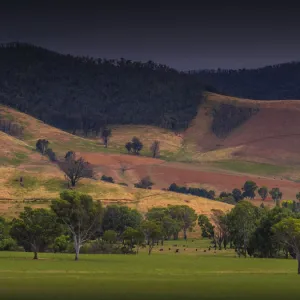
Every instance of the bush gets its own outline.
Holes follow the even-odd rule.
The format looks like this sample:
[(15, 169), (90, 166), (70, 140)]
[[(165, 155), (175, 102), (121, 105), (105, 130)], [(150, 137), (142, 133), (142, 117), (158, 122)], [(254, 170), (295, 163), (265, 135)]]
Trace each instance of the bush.
[(143, 178), (139, 181), (141, 182), (139, 182), (134, 185), (136, 188), (151, 189), (154, 183), (151, 180), (149, 176), (147, 176)]
[(114, 183), (114, 179), (111, 177), (104, 175), (101, 177), (101, 180), (106, 182), (113, 183)]
[(17, 250), (18, 246), (17, 247), (17, 242), (12, 238), (10, 237), (6, 237), (8, 238), (5, 238), (1, 240), (0, 241), (0, 251), (12, 251)]
[(53, 249), (53, 250), (56, 254), (56, 252), (66, 252), (70, 243), (69, 236), (63, 235), (62, 235), (58, 237), (54, 240)]
[(47, 149), (45, 154), (49, 157), (50, 161), (55, 162), (57, 161), (56, 155), (54, 151), (50, 148), (48, 149)]

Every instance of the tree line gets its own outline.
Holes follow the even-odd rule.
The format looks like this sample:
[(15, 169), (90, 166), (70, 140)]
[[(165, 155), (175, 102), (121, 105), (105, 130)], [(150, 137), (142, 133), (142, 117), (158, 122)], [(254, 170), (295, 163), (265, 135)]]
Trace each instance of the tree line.
[(61, 193), (59, 199), (52, 201), (49, 209), (25, 207), (18, 217), (10, 221), (0, 218), (0, 250), (22, 250), (34, 252), (34, 259), (38, 259), (38, 253), (43, 251), (64, 252), (70, 252), (75, 254), (75, 260), (79, 259), (80, 252), (89, 253), (111, 253), (138, 254), (140, 248), (147, 248), (149, 256), (156, 246), (163, 245), (164, 241), (172, 239), (177, 240), (181, 231), (185, 240), (188, 238), (188, 232), (193, 230), (197, 223), (201, 227), (201, 237), (211, 239), (211, 247), (222, 249), (234, 249), (238, 256), (269, 258), (291, 257), (298, 260), (298, 271), (300, 275), (300, 214), (285, 207), (276, 206), (272, 209), (257, 207), (247, 201), (241, 201), (229, 212), (213, 209), (211, 218), (201, 214), (197, 215), (194, 209), (186, 205), (169, 205), (165, 207), (154, 207), (150, 209), (143, 215), (135, 209), (126, 206), (110, 205), (103, 207), (100, 201), (93, 201), (92, 196), (68, 190)]
[(192, 231), (196, 224), (197, 216), (193, 209), (185, 205), (170, 205), (166, 208), (154, 207), (144, 215), (137, 211), (126, 206), (110, 205), (103, 207), (100, 201), (93, 201), (91, 196), (74, 191), (66, 190), (61, 193), (59, 199), (52, 201), (49, 209), (25, 207), (18, 217), (10, 221), (0, 218), (0, 250), (22, 250), (34, 252), (34, 259), (38, 259), (38, 253), (46, 251), (75, 253), (75, 260), (79, 259), (80, 250), (84, 248), (90, 253), (138, 253), (139, 247), (148, 247), (149, 256), (156, 245), (172, 238), (177, 239), (181, 231), (187, 240), (188, 231)]
[(211, 239), (213, 247), (220, 249), (234, 248), (239, 257), (244, 256), (267, 258), (284, 257), (288, 258), (290, 256), (298, 260), (298, 272), (300, 275), (300, 213), (294, 212), (290, 209), (277, 206), (271, 209), (254, 206), (251, 202), (245, 201), (240, 201), (230, 212), (226, 213), (219, 210), (212, 210), (212, 217), (210, 221), (206, 215), (198, 215), (198, 223), (202, 231), (202, 236)]

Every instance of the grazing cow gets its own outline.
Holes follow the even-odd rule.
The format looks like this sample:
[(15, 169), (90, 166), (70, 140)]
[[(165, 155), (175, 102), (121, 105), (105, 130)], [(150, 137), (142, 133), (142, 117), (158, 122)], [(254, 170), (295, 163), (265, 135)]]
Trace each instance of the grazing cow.
[(175, 253), (179, 253), (179, 249), (176, 249)]
[(169, 252), (171, 249), (172, 248), (169, 248)]
[(162, 248), (158, 251), (163, 251), (165, 249)]
[(203, 251), (206, 252), (206, 250)]
[(197, 252), (197, 247), (196, 250)]

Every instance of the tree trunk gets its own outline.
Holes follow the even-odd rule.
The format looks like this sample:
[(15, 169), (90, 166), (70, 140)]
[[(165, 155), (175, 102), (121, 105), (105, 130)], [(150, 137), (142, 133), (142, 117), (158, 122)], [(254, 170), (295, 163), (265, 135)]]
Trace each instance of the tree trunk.
[(79, 260), (79, 256), (80, 248), (81, 247), (80, 243), (77, 239), (77, 237), (74, 237), (74, 241), (75, 255), (75, 261), (78, 261)]
[(38, 255), (37, 251), (34, 251), (34, 258), (32, 259), (37, 260), (38, 260)]
[(187, 230), (188, 229), (184, 228), (184, 240), (187, 240)]
[(300, 254), (297, 255), (298, 267), (298, 275), (300, 275)]

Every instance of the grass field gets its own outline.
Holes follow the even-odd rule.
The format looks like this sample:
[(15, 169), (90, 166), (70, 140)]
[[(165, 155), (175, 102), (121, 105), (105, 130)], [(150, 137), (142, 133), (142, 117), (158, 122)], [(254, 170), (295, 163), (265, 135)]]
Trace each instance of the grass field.
[[(72, 254), (40, 254), (40, 260), (32, 261), (32, 253), (0, 252), (0, 291), (1, 299), (11, 300), (60, 299), (129, 299), (133, 300), (142, 299), (156, 299), (160, 300), (173, 299), (289, 299), (296, 299), (300, 292), (299, 277), (296, 273), (296, 262), (291, 260), (235, 258), (233, 253), (229, 251), (227, 256), (200, 251), (188, 254), (169, 252), (156, 252), (149, 256), (144, 252), (137, 255), (81, 255), (80, 261), (74, 262)], [(203, 242), (198, 242), (197, 246), (204, 246)], [(171, 246), (170, 242), (165, 248)], [(182, 241), (178, 244), (186, 243)]]

